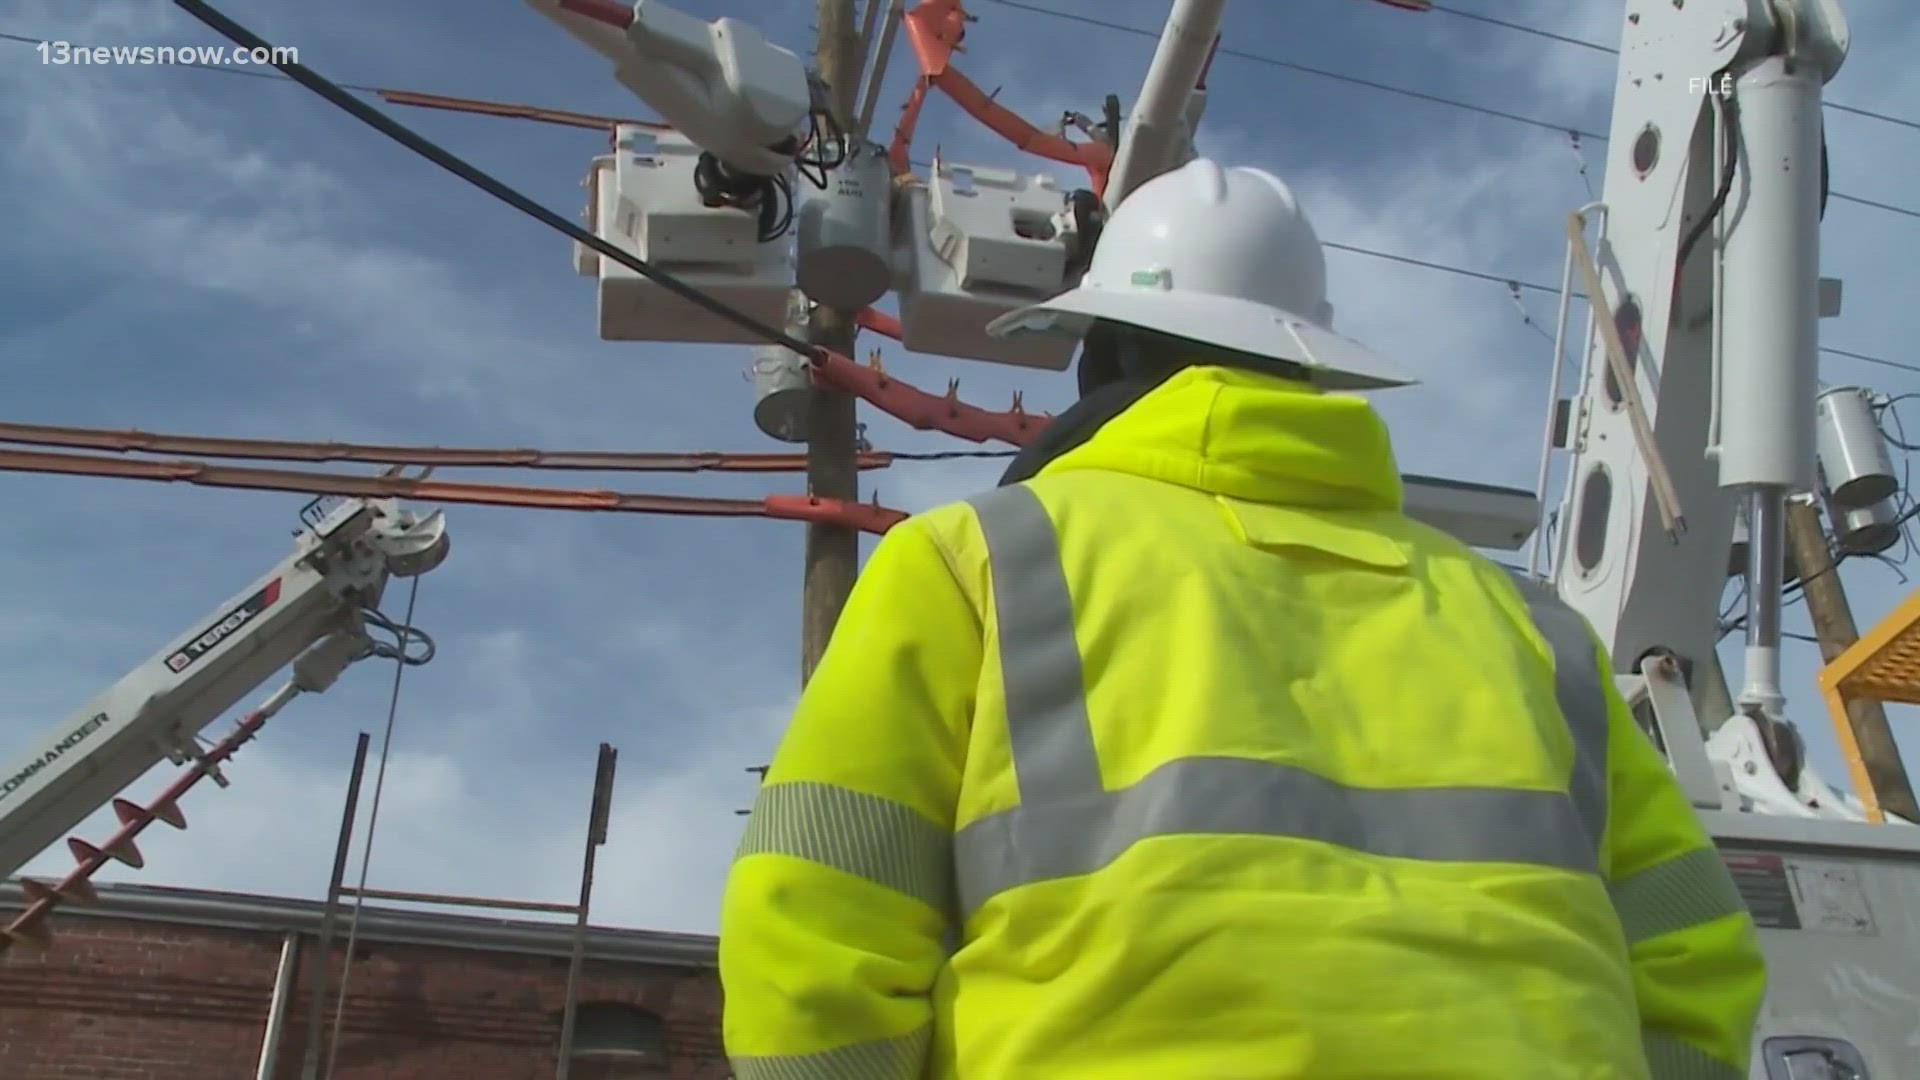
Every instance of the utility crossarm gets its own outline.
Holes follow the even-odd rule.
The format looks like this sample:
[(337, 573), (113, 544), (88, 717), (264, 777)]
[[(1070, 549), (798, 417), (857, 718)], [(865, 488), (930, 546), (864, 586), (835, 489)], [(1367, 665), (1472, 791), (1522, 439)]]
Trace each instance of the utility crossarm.
[[(324, 692), (350, 663), (372, 655), (405, 656), (410, 639), (430, 640), (408, 627), (396, 627), (376, 611), (387, 580), (430, 572), (445, 559), (449, 543), (440, 511), (417, 515), (388, 500), (324, 499), (307, 505), (294, 553), (59, 724), (40, 744), (0, 773), (0, 877), (10, 876), (165, 758), (180, 763), (200, 760), (199, 733), (290, 664), (295, 666), (292, 682), (273, 697), (275, 707), (301, 692)], [(395, 632), (397, 643), (374, 640), (369, 625)], [(178, 809), (156, 806), (155, 814), (179, 824)]]

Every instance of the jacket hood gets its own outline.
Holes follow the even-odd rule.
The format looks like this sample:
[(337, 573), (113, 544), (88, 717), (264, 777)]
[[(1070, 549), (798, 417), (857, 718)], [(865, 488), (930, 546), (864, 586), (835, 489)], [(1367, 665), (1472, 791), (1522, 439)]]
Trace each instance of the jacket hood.
[(1180, 370), (1104, 423), (1084, 442), (1045, 465), (1039, 475), (1083, 469), (1097, 469), (1134, 474), (1247, 501), (1329, 510), (1400, 511), (1403, 487), (1386, 426), (1367, 400), (1244, 370), (1199, 365)]

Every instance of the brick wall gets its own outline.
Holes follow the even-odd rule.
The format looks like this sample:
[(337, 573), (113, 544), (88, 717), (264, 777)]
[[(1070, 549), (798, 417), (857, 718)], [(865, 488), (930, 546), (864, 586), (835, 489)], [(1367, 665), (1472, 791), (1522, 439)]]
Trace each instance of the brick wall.
[[(253, 1080), (282, 944), (279, 934), (71, 916), (61, 920), (50, 951), (16, 947), (0, 955), (0, 1077), (11, 1080)], [(366, 943), (356, 945), (333, 1075), (336, 1080), (529, 1080), (554, 1077), (567, 962), (565, 958)], [(720, 1080), (728, 1076), (719, 1041), (719, 993), (713, 973), (587, 961), (578, 999), (639, 1006), (663, 1019), (672, 1052), (671, 1069), (656, 1072), (613, 1060), (579, 1061), (572, 1080)], [(313, 942), (304, 941), (295, 994), (284, 1029), (275, 1080), (299, 1080), (305, 1049)], [(345, 952), (336, 944), (325, 1017), (332, 1018)]]

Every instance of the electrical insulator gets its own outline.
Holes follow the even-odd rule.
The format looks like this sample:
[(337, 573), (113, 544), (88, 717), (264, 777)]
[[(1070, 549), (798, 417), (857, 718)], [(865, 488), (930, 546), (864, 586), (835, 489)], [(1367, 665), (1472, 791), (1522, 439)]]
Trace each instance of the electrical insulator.
[(1869, 392), (1856, 386), (1830, 388), (1819, 395), (1816, 404), (1816, 441), (1820, 477), (1825, 497), (1840, 509), (1870, 509), (1895, 495), (1900, 485)]

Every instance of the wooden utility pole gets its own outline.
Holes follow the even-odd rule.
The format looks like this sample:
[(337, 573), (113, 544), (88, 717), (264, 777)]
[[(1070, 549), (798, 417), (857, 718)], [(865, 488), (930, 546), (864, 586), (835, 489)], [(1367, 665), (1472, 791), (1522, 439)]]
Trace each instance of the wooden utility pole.
[[(827, 645), (858, 574), (858, 532), (850, 527), (808, 524), (806, 537), (802, 626), (802, 680), (809, 680)], [(816, 383), (811, 390), (808, 423), (808, 487), (815, 497), (859, 501), (856, 461), (856, 413), (854, 397)], [(819, 0), (817, 58), (819, 73), (832, 89), (832, 109), (842, 131), (854, 131), (855, 100), (863, 63), (854, 0)], [(812, 315), (811, 340), (846, 357), (854, 355), (857, 312), (822, 309)]]
[[(1785, 520), (1788, 545), (1801, 576), (1806, 603), (1824, 663), (1830, 663), (1859, 639), (1858, 630), (1814, 506), (1806, 500), (1788, 499)], [(1869, 698), (1849, 698), (1846, 716), (1867, 778), (1882, 809), (1909, 821), (1920, 821), (1920, 809), (1881, 701)]]

